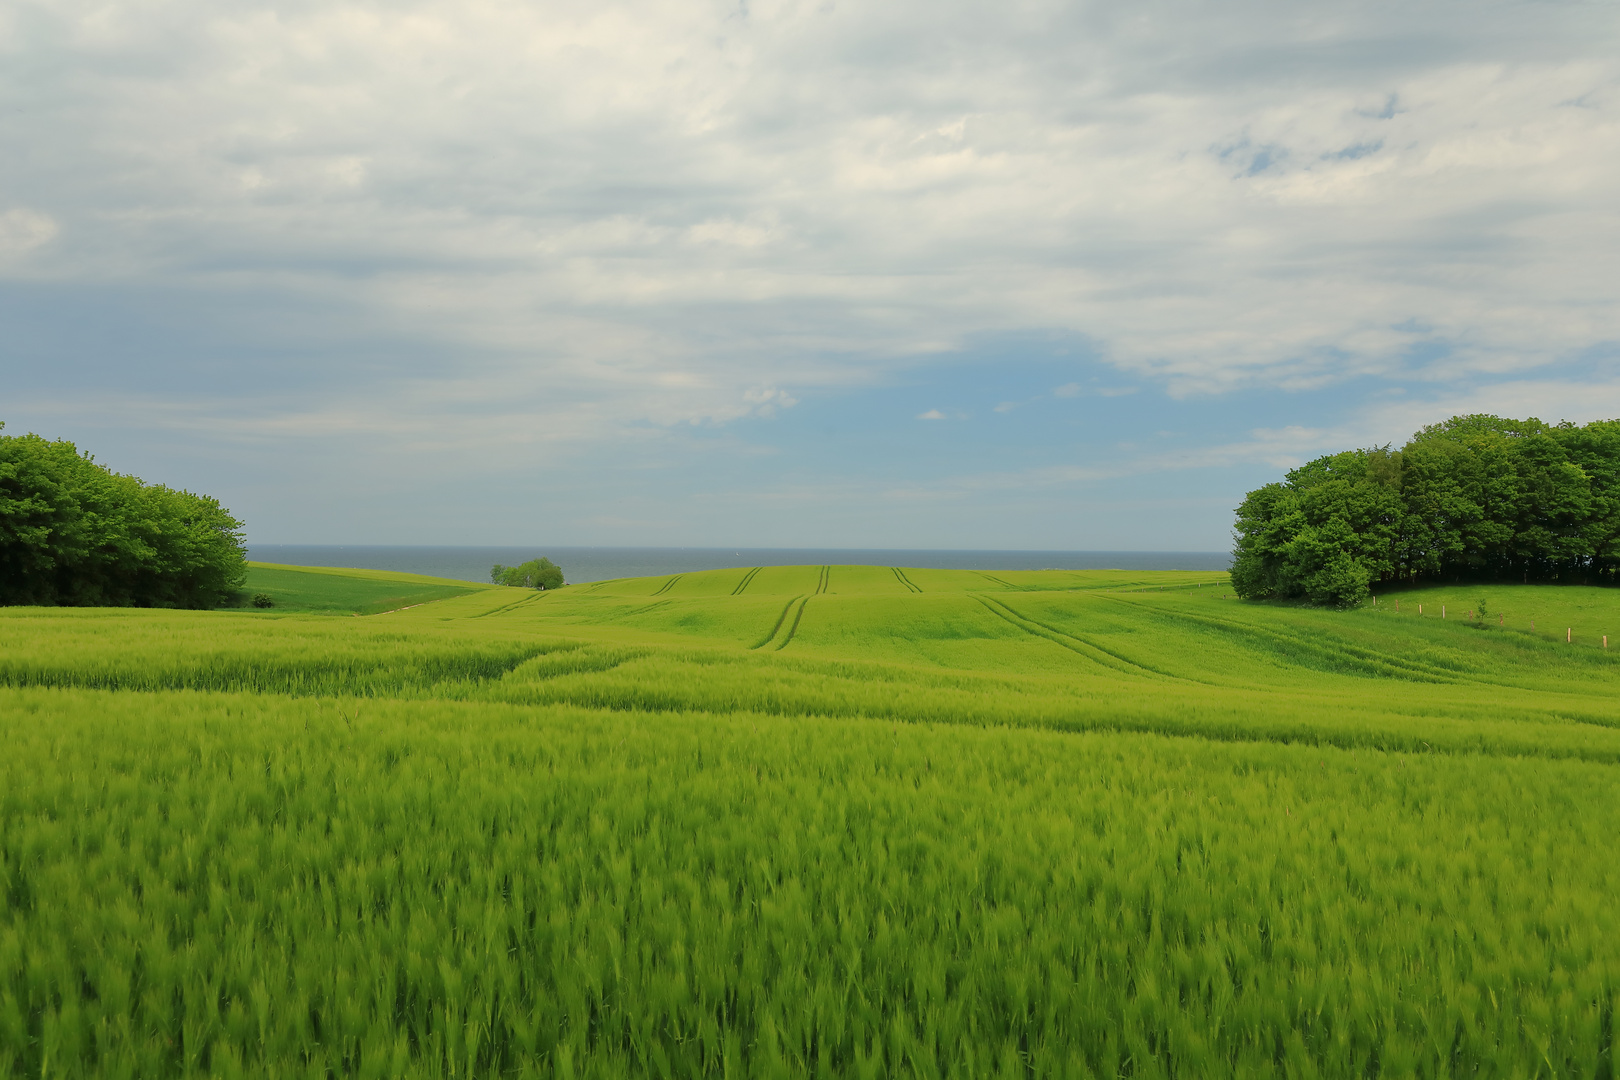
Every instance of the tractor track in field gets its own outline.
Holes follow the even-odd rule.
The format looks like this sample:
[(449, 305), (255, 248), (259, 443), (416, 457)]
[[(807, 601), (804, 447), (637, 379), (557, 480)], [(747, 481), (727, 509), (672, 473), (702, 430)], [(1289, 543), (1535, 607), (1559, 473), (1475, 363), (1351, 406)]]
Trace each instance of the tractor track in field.
[(522, 598), (514, 602), (478, 615), (470, 616), (470, 618), (483, 618), (508, 612), (520, 607), (538, 602), (546, 596), (546, 592), (542, 591), (533, 596)]
[(653, 593), (652, 596), (659, 596), (669, 591), (684, 575), (678, 574), (673, 576), (665, 582), (663, 586)]
[(1150, 668), (1085, 640), (1032, 619), (1003, 604), (982, 596), (975, 596), (977, 600), (994, 615), (1028, 635), (1043, 639), (1084, 657), (1101, 666), (1120, 673), (1144, 677), (1166, 678), (1186, 682), (1199, 681)]
[(807, 596), (800, 602), (791, 625), (786, 635), (775, 651), (780, 651), (786, 648), (794, 638), (798, 629), (810, 597)]
[(657, 601), (639, 608), (636, 608), (626, 612), (618, 613), (616, 617), (623, 618), (627, 618), (644, 614), (667, 606), (673, 602), (667, 599)]
[(738, 584), (730, 594), (734, 596), (742, 594), (749, 586), (757, 575), (759, 574), (763, 567), (755, 567), (746, 572)]
[[(1181, 611), (1167, 612), (1151, 608), (1121, 596), (1103, 596), (1108, 600), (1127, 605), (1138, 611), (1147, 611), (1170, 625), (1182, 622), (1193, 622), (1216, 629), (1235, 640), (1248, 639), (1254, 646), (1279, 653), (1294, 663), (1300, 663), (1299, 654), (1311, 654), (1327, 660), (1347, 661), (1362, 669), (1383, 667), (1390, 670), (1389, 675), (1408, 678), (1413, 681), (1447, 684), (1515, 685), (1483, 677), (1476, 673), (1456, 671), (1400, 658), (1394, 655), (1340, 641), (1329, 643), (1267, 629), (1230, 619)], [(1341, 666), (1336, 665), (1328, 670), (1339, 670)]]
[(913, 593), (920, 593), (923, 591), (910, 580), (899, 567), (890, 567), (892, 571), (899, 583)]
[(994, 602), (1016, 617), (1049, 633), (1071, 640), (1110, 657), (1141, 672), (1146, 672), (1179, 681), (1196, 683), (1202, 685), (1225, 685), (1181, 674), (1146, 664), (1103, 646), (1091, 640), (1016, 610), (999, 600)]
[(801, 596), (795, 596), (787, 602), (767, 636), (755, 645), (750, 647), (751, 651), (760, 649), (769, 644), (776, 637), (794, 604), (805, 597)]
[(1010, 590), (1018, 591), (1019, 587), (987, 573), (975, 571), (977, 575), (1000, 586)]
[[(602, 646), (582, 645), (576, 648), (553, 650), (530, 657), (525, 663), (538, 661), (537, 670), (519, 673), (516, 667), (508, 672), (508, 677), (516, 674), (521, 682), (540, 683), (565, 676), (602, 674), (655, 654), (654, 650), (642, 647)], [(509, 685), (514, 681), (510, 678), (506, 678)]]
[(830, 585), (830, 577), (831, 565), (825, 565), (820, 568), (817, 587), (814, 591), (814, 595), (819, 595), (827, 592)]

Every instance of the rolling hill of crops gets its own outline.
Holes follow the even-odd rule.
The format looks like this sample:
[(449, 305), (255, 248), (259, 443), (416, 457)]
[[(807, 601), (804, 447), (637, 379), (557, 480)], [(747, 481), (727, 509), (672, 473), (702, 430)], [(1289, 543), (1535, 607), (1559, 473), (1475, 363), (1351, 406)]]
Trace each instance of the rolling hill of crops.
[(371, 602), (350, 576), (310, 573), (283, 586), (310, 610), (205, 612), (13, 608), (0, 617), (0, 1075), (1089, 1076), (1609, 1076), (1619, 975), (1620, 673), (1620, 596), (1610, 590), (1511, 586), (1409, 591), (1347, 613), (1237, 601), (1219, 574), (1052, 571), (1003, 574), (835, 565), (718, 571), (535, 591), (485, 587), (364, 619), (313, 613)]
[(360, 569), (313, 568), (250, 561), (241, 594), (243, 602), (258, 594), (270, 598), (272, 607), (282, 612), (318, 613), (379, 614), (481, 590), (490, 586), (427, 576)]

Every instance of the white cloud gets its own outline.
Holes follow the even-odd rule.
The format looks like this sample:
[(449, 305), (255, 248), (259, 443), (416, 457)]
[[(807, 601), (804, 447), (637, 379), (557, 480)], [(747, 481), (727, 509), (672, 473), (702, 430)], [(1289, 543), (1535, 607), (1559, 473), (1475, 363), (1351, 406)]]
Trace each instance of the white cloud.
[(1341, 427), (1339, 448), (1387, 444), (1401, 445), (1420, 428), (1451, 416), (1481, 413), (1520, 418), (1533, 416), (1550, 423), (1565, 421), (1582, 424), (1600, 420), (1620, 418), (1620, 383), (1611, 370), (1591, 374), (1603, 380), (1588, 382), (1571, 379), (1543, 379), (1511, 380), (1461, 391), (1444, 392), (1409, 401), (1404, 395), (1398, 400), (1375, 402), (1362, 407), (1358, 415)]
[(930, 409), (922, 413), (917, 414), (916, 419), (934, 421), (947, 419), (947, 415), (938, 409)]
[(1072, 398), (1089, 395), (1105, 398), (1115, 398), (1127, 396), (1137, 393), (1140, 388), (1135, 386), (1106, 386), (1082, 387), (1078, 382), (1071, 382), (1057, 387), (1052, 392), (1052, 396), (1060, 398)]
[(936, 494), (1087, 484), (1124, 477), (1259, 464), (1280, 474), (1322, 454), (1387, 444), (1399, 447), (1422, 427), (1450, 416), (1483, 413), (1520, 418), (1534, 416), (1550, 422), (1568, 421), (1579, 424), (1620, 417), (1620, 381), (1589, 384), (1565, 380), (1518, 380), (1418, 401), (1398, 400), (1369, 404), (1342, 423), (1327, 427), (1287, 426), (1253, 429), (1243, 441), (1189, 447), (1166, 452), (1142, 454), (1136, 444), (1120, 445), (1128, 455), (1106, 463), (1047, 466), (1016, 473), (991, 473), (954, 478), (931, 490)]
[(58, 233), (57, 223), (49, 216), (24, 208), (14, 208), (0, 214), (0, 257), (23, 255), (50, 242)]
[[(1255, 429), (1245, 441), (1220, 445), (1188, 447), (1167, 452), (1134, 455), (1101, 463), (1048, 466), (1015, 472), (990, 472), (953, 478), (931, 488), (932, 495), (964, 496), (984, 491), (1001, 491), (1095, 484), (1102, 481), (1162, 473), (1258, 464), (1280, 471), (1293, 468), (1314, 456), (1346, 448), (1343, 431), (1290, 426), (1279, 429)], [(1135, 446), (1124, 446), (1126, 451), (1135, 451)]]
[(746, 405), (751, 407), (753, 415), (770, 418), (779, 409), (791, 408), (798, 400), (786, 392), (774, 387), (763, 387), (745, 391), (744, 398)]

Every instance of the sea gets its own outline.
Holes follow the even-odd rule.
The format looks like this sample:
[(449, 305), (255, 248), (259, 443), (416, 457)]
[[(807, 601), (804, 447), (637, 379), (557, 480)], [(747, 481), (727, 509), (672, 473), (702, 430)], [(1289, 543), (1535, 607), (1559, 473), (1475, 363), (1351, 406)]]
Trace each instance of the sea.
[(488, 581), (493, 564), (517, 565), (544, 554), (563, 569), (566, 582), (575, 583), (706, 570), (779, 565), (868, 565), (996, 571), (1054, 569), (1191, 570), (1227, 570), (1232, 556), (1225, 552), (836, 549), (615, 547), (485, 547), (249, 544), (250, 560), (294, 565), (378, 569), (473, 581)]

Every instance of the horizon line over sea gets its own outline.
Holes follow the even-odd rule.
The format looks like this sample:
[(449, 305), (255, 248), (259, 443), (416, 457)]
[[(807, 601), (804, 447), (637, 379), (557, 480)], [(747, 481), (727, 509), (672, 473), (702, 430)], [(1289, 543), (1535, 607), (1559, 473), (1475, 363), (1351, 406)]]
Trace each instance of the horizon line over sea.
[(386, 570), (487, 583), (493, 564), (515, 565), (543, 555), (562, 567), (567, 583), (578, 584), (612, 579), (759, 566), (808, 565), (865, 565), (996, 571), (1019, 570), (1228, 570), (1232, 558), (1229, 552), (1065, 551), (900, 549), (627, 547), (343, 545), (248, 544), (250, 560), (291, 565)]

